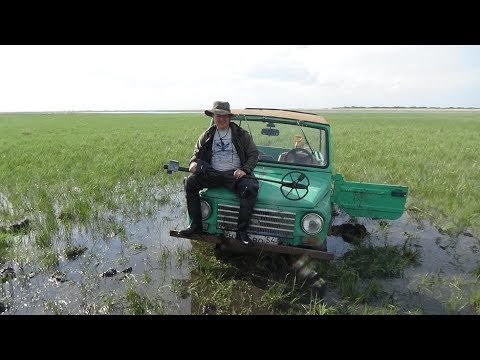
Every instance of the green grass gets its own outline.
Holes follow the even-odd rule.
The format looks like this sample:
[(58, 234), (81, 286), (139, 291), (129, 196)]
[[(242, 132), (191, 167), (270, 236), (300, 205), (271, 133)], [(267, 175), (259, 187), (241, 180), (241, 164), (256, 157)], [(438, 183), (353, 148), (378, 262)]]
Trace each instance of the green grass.
[(160, 315), (164, 314), (164, 310), (161, 304), (162, 302), (141, 293), (132, 285), (127, 289), (127, 290), (123, 297), (126, 304), (125, 306), (127, 314), (136, 315), (151, 315), (153, 314)]
[(338, 311), (333, 307), (326, 305), (325, 302), (317, 297), (313, 297), (308, 305), (304, 305), (305, 313), (307, 315), (335, 315)]
[(193, 295), (192, 314), (198, 314), (202, 312), (203, 307), (212, 304), (219, 308), (220, 313), (226, 313), (231, 314), (234, 310), (232, 305), (235, 299), (234, 292), (238, 287), (238, 281), (234, 279), (227, 279), (226, 274), (231, 267), (215, 258), (211, 251), (211, 247), (205, 244), (197, 244), (192, 250), (192, 255), (196, 268), (188, 288), (189, 293)]
[[(165, 195), (158, 195), (158, 190), (168, 183), (179, 182), (183, 174), (166, 175), (163, 165), (171, 159), (186, 161), (190, 158), (195, 137), (209, 124), (208, 118), (190, 114), (163, 116), (154, 115), (88, 114), (0, 114), (0, 225), (28, 218), (35, 235), (32, 252), (36, 253), (41, 250), (38, 256), (45, 267), (56, 264), (51, 237), (62, 226), (70, 230), (75, 224), (88, 225), (110, 212), (122, 212), (134, 216), (152, 211), (152, 205), (166, 203)], [(0, 255), (6, 256), (3, 249)]]
[(342, 261), (347, 267), (355, 270), (362, 279), (380, 278), (395, 277), (400, 276), (405, 267), (410, 265), (419, 264), (420, 258), (418, 251), (407, 248), (403, 248), (399, 246), (389, 245), (382, 246), (362, 245), (348, 252), (342, 257)]
[(409, 186), (408, 207), (421, 210), (423, 215), (435, 222), (438, 227), (447, 231), (457, 231), (468, 227), (476, 236), (480, 235), (480, 162), (477, 149), (480, 138), (480, 113), (441, 113), (429, 114), (387, 113), (373, 114), (369, 113), (343, 114), (334, 113), (327, 116), (332, 126), (334, 159), (334, 169), (344, 175), (347, 180), (355, 181), (403, 184)]
[(9, 258), (12, 250), (12, 245), (13, 247), (14, 243), (12, 235), (0, 232), (0, 264), (4, 262), (5, 262), (5, 260)]
[(30, 115), (13, 114), (15, 115), (0, 115), (0, 153), (2, 157), (0, 164), (0, 193), (8, 193), (8, 198), (17, 213), (34, 209), (47, 211), (60, 208), (67, 217), (82, 221), (87, 219), (95, 205), (101, 203), (114, 208), (120, 200), (132, 203), (140, 202), (148, 187), (153, 181), (163, 185), (167, 180), (163, 166), (170, 159), (187, 160), (190, 156), (196, 136), (209, 122), (190, 114), (165, 116), (151, 115), (128, 115), (62, 114), (48, 115), (44, 114)]
[[(184, 174), (179, 173), (167, 176), (162, 166), (172, 159), (179, 160), (182, 165), (187, 165), (196, 138), (209, 124), (209, 118), (200, 114), (89, 114), (63, 113), (59, 114), (0, 114), (0, 193), (12, 204), (14, 215), (10, 214), (0, 205), (0, 213), (5, 218), (18, 218), (38, 211), (40, 223), (50, 222), (51, 231), (55, 230), (55, 222), (48, 219), (58, 215), (65, 222), (87, 223), (89, 219), (105, 209), (116, 210), (127, 204), (135, 208), (153, 200), (152, 186), (163, 186), (169, 181), (179, 181)], [(403, 184), (409, 186), (408, 208), (418, 210), (444, 230), (451, 231), (468, 228), (476, 235), (480, 235), (480, 165), (476, 151), (480, 130), (480, 114), (472, 113), (354, 113), (332, 113), (325, 116), (332, 125), (334, 170), (343, 174), (347, 180), (370, 182)], [(163, 203), (166, 199), (155, 199)]]
[[(161, 186), (170, 181), (178, 181), (184, 175), (179, 173), (167, 177), (162, 167), (172, 158), (186, 165), (197, 137), (209, 125), (209, 118), (199, 114), (0, 114), (0, 192), (13, 205), (14, 217), (0, 205), (0, 213), (5, 218), (18, 218), (35, 211), (60, 216), (66, 221), (85, 222), (103, 208), (115, 210), (127, 204), (138, 206), (152, 198), (151, 185)], [(332, 113), (325, 116), (332, 125), (334, 170), (343, 174), (347, 180), (356, 181), (403, 184), (409, 187), (408, 207), (421, 213), (447, 232), (468, 228), (476, 235), (480, 235), (480, 166), (476, 151), (480, 129), (480, 114), (472, 113), (358, 113), (352, 114)]]

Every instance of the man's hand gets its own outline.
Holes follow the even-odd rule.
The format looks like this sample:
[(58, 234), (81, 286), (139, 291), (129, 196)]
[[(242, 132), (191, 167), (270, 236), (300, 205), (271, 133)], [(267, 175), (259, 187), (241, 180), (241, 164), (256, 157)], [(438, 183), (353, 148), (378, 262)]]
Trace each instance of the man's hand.
[(238, 179), (242, 177), (247, 174), (243, 171), (244, 170), (239, 169), (235, 170), (234, 174), (234, 178), (237, 179)]
[(189, 170), (191, 173), (195, 173), (197, 168), (197, 164), (194, 160), (193, 162), (191, 162), (189, 166)]

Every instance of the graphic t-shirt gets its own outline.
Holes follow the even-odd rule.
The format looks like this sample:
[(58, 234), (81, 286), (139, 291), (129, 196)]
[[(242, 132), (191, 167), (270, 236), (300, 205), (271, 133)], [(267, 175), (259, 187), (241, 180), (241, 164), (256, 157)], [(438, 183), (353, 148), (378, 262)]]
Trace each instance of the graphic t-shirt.
[(214, 136), (212, 147), (212, 166), (215, 170), (222, 171), (226, 171), (235, 170), (241, 167), (241, 162), (234, 145), (231, 140), (231, 132), (230, 128), (225, 130), (221, 130), (217, 129)]

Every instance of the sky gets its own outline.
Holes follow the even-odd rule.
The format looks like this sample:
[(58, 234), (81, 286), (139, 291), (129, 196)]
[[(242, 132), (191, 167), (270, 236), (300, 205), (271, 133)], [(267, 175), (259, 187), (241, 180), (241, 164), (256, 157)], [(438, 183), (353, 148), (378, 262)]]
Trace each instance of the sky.
[(232, 108), (258, 107), (292, 109), (319, 109), (349, 106), (415, 107), (480, 107), (480, 45), (211, 45), (0, 45), (0, 112), (45, 111), (194, 110), (210, 109), (215, 100), (228, 101)]

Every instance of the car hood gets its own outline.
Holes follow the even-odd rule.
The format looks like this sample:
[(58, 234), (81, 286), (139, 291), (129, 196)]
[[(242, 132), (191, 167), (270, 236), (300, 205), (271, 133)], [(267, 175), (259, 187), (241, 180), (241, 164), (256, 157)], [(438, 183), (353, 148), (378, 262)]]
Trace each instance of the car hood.
[[(268, 180), (280, 182), (282, 177), (275, 174), (269, 176), (265, 174), (256, 174), (259, 181), (259, 191), (256, 204), (257, 208), (265, 207), (270, 208), (274, 207), (281, 208), (315, 208), (320, 201), (325, 197), (330, 190), (331, 186), (331, 173), (305, 173), (310, 183), (307, 194), (305, 195), (306, 190), (302, 189), (297, 190)], [(237, 198), (236, 194), (222, 187), (223, 188), (211, 188), (203, 191), (203, 196), (214, 198), (218, 198), (224, 201), (233, 201)], [(297, 199), (304, 195), (302, 199)]]
[(262, 180), (258, 181), (260, 186), (257, 201), (257, 207), (264, 205), (268, 207), (274, 206), (279, 207), (288, 207), (315, 208), (322, 198), (323, 199), (330, 190), (330, 181), (323, 177), (314, 176), (314, 178), (309, 176), (310, 185), (308, 187), (308, 192), (303, 189), (292, 189), (291, 187), (283, 186), (280, 184)]

